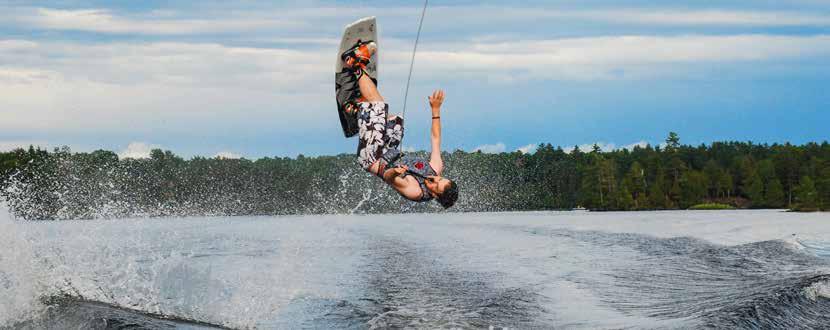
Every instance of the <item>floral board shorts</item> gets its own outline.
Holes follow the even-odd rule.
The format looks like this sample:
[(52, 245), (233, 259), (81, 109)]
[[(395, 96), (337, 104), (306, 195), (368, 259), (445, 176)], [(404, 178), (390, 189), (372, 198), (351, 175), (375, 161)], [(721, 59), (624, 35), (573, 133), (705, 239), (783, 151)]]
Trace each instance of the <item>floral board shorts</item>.
[(359, 105), (358, 117), (359, 139), (357, 154), (358, 161), (362, 168), (368, 171), (375, 162), (381, 160), (383, 168), (388, 163), (382, 157), (391, 152), (397, 152), (402, 140), (403, 134), (403, 119), (396, 115), (388, 116), (388, 104), (384, 102), (361, 102)]

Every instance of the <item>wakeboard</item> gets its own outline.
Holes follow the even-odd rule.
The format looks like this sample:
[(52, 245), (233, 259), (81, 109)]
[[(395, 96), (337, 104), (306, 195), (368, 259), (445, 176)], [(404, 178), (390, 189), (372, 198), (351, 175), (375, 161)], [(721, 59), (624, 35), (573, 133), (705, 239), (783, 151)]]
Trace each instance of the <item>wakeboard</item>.
[[(356, 77), (350, 68), (345, 67), (342, 58), (343, 54), (361, 43), (372, 42), (378, 43), (376, 21), (375, 17), (367, 17), (356, 21), (346, 26), (341, 41), (337, 56), (335, 72), (335, 89), (338, 114), (344, 135), (348, 138), (358, 134), (357, 118), (355, 114), (345, 112), (348, 105), (356, 105), (356, 100), (361, 97)], [(378, 52), (375, 51), (365, 69), (365, 73), (377, 84), (378, 61)]]

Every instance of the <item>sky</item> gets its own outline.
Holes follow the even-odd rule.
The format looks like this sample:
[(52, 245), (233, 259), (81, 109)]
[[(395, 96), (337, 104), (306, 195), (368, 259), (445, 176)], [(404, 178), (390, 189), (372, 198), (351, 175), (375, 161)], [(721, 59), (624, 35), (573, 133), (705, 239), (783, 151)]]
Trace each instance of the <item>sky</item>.
[[(416, 56), (406, 114), (405, 149), (428, 149), (430, 116), (426, 96), (439, 87), (447, 93), (442, 115), (444, 150), (532, 152), (538, 143), (587, 148), (595, 143), (607, 150), (663, 142), (669, 131), (678, 132), (683, 143), (696, 144), (727, 140), (799, 143), (828, 140), (830, 118), (830, 2), (822, 0), (746, 1), (442, 1), (430, 0)], [(0, 2), (0, 151), (31, 144), (50, 148), (66, 145), (75, 151), (112, 150), (125, 157), (145, 157), (152, 148), (168, 149), (180, 155), (237, 158), (315, 156), (355, 152), (357, 140), (344, 138), (337, 118), (333, 82), (338, 43), (344, 26), (364, 16), (377, 16), (379, 27), (379, 88), (394, 114), (402, 111), (407, 71), (423, 2), (413, 1), (93, 1), (11, 1)]]

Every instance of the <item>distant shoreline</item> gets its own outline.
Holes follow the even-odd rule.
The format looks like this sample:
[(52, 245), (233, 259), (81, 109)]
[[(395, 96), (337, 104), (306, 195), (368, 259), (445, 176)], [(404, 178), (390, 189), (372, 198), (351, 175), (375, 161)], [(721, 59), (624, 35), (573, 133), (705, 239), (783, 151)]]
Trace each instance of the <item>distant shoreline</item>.
[[(580, 206), (594, 211), (683, 210), (691, 208), (788, 209), (799, 211), (830, 211), (830, 143), (782, 144), (765, 145), (748, 142), (720, 142), (698, 146), (682, 145), (676, 133), (670, 133), (664, 146), (638, 146), (628, 149), (603, 151), (597, 146), (589, 153), (575, 147), (569, 151), (541, 143), (533, 154), (518, 152), (491, 154), (458, 150), (444, 153), (446, 176), (459, 182), (460, 199), (450, 212), (573, 210)], [(352, 154), (316, 157), (240, 159), (194, 157), (186, 160), (170, 151), (154, 149), (147, 159), (120, 158), (115, 152), (100, 150), (89, 153), (75, 153), (65, 147), (49, 151), (30, 147), (0, 154), (0, 193), (8, 202), (11, 212), (23, 219), (80, 219), (142, 217), (321, 214), (445, 212), (433, 203), (410, 203), (358, 167)]]

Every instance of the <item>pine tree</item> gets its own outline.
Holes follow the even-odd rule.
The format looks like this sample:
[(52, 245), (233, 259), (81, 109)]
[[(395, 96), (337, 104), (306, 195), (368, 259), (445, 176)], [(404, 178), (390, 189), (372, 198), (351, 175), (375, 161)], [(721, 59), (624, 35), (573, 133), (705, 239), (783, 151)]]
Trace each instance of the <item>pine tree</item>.
[(642, 193), (638, 195), (636, 199), (634, 199), (635, 205), (635, 209), (638, 210), (647, 210), (652, 208), (646, 193)]
[(734, 183), (732, 175), (727, 171), (720, 171), (720, 175), (718, 179), (718, 186), (721, 190), (724, 197), (728, 198), (732, 196), (733, 189)]
[(615, 161), (612, 159), (604, 159), (599, 162), (600, 182), (599, 190), (606, 198), (605, 205), (603, 205), (603, 209), (615, 209), (617, 199), (613, 198), (615, 196), (617, 189), (617, 181), (616, 177), (617, 169)]
[(752, 183), (753, 178), (752, 177), (758, 174), (757, 165), (752, 156), (740, 156), (736, 161), (737, 169), (734, 173), (735, 184), (737, 184), (737, 189), (736, 194), (744, 196), (748, 196), (746, 191)]
[(638, 161), (634, 161), (623, 180), (623, 187), (627, 189), (631, 193), (634, 204), (633, 208), (638, 209), (646, 207), (641, 203), (645, 200), (646, 190), (646, 184), (645, 171)]
[(633, 210), (635, 207), (635, 202), (629, 190), (623, 185), (617, 192), (616, 208), (620, 210)]
[(715, 160), (711, 159), (706, 163), (703, 170), (706, 175), (708, 179), (708, 183), (707, 187), (709, 192), (709, 196), (713, 198), (719, 198), (722, 190), (721, 183), (721, 173), (723, 170), (719, 164)]
[(781, 178), (786, 194), (787, 202), (787, 206), (791, 208), (794, 198), (794, 191), (800, 172), (800, 156), (798, 151), (791, 144), (787, 143), (786, 144), (778, 148), (779, 153), (774, 157), (775, 167), (779, 178)]
[(605, 165), (605, 160), (598, 150), (594, 150), (589, 154), (590, 158), (590, 163), (586, 165), (583, 171), (582, 182), (580, 189), (580, 201), (585, 208), (592, 209), (606, 209), (609, 204), (609, 200), (613, 196), (609, 196), (607, 187), (608, 179), (607, 174), (604, 169)]
[(739, 165), (738, 179), (739, 183), (738, 192), (749, 200), (755, 208), (763, 205), (763, 194), (764, 186), (763, 181), (759, 173), (758, 168), (750, 156), (740, 157)]
[(669, 160), (667, 169), (670, 176), (671, 182), (668, 194), (667, 208), (676, 208), (680, 201), (682, 192), (680, 181), (683, 174), (687, 169), (687, 165), (681, 158), (679, 153), (680, 143), (679, 136), (674, 132), (670, 132), (668, 137), (666, 140), (666, 153), (668, 153)]
[(704, 173), (697, 171), (689, 171), (683, 174), (681, 192), (681, 197), (679, 202), (679, 206), (684, 209), (690, 207), (703, 201), (707, 195), (707, 179)]
[(680, 139), (677, 133), (673, 132), (670, 132), (669, 135), (665, 141), (666, 143), (666, 151), (675, 151), (679, 148), (680, 144)]
[(805, 176), (800, 181), (799, 185), (794, 190), (795, 201), (796, 203), (794, 209), (802, 211), (816, 211), (819, 209), (818, 200), (818, 194), (814, 182), (809, 176)]
[(649, 191), (648, 197), (649, 203), (651, 208), (656, 209), (664, 209), (668, 208), (667, 196), (663, 187), (665, 186), (665, 181), (662, 175), (658, 174), (656, 179), (654, 183), (650, 186)]
[(819, 206), (822, 210), (830, 210), (830, 159), (823, 169), (819, 171), (819, 175), (816, 181), (816, 188), (818, 192)]
[(763, 159), (758, 164), (758, 173), (764, 183), (767, 184), (777, 177), (774, 162), (770, 159)]
[(744, 180), (744, 185), (741, 189), (744, 193), (747, 198), (751, 201), (753, 207), (759, 207), (764, 205), (764, 188), (763, 183), (760, 177), (757, 173), (753, 173), (753, 174)]
[(765, 203), (764, 204), (769, 207), (775, 208), (779, 208), (783, 207), (787, 204), (783, 186), (777, 178), (774, 178), (767, 184), (764, 196)]

